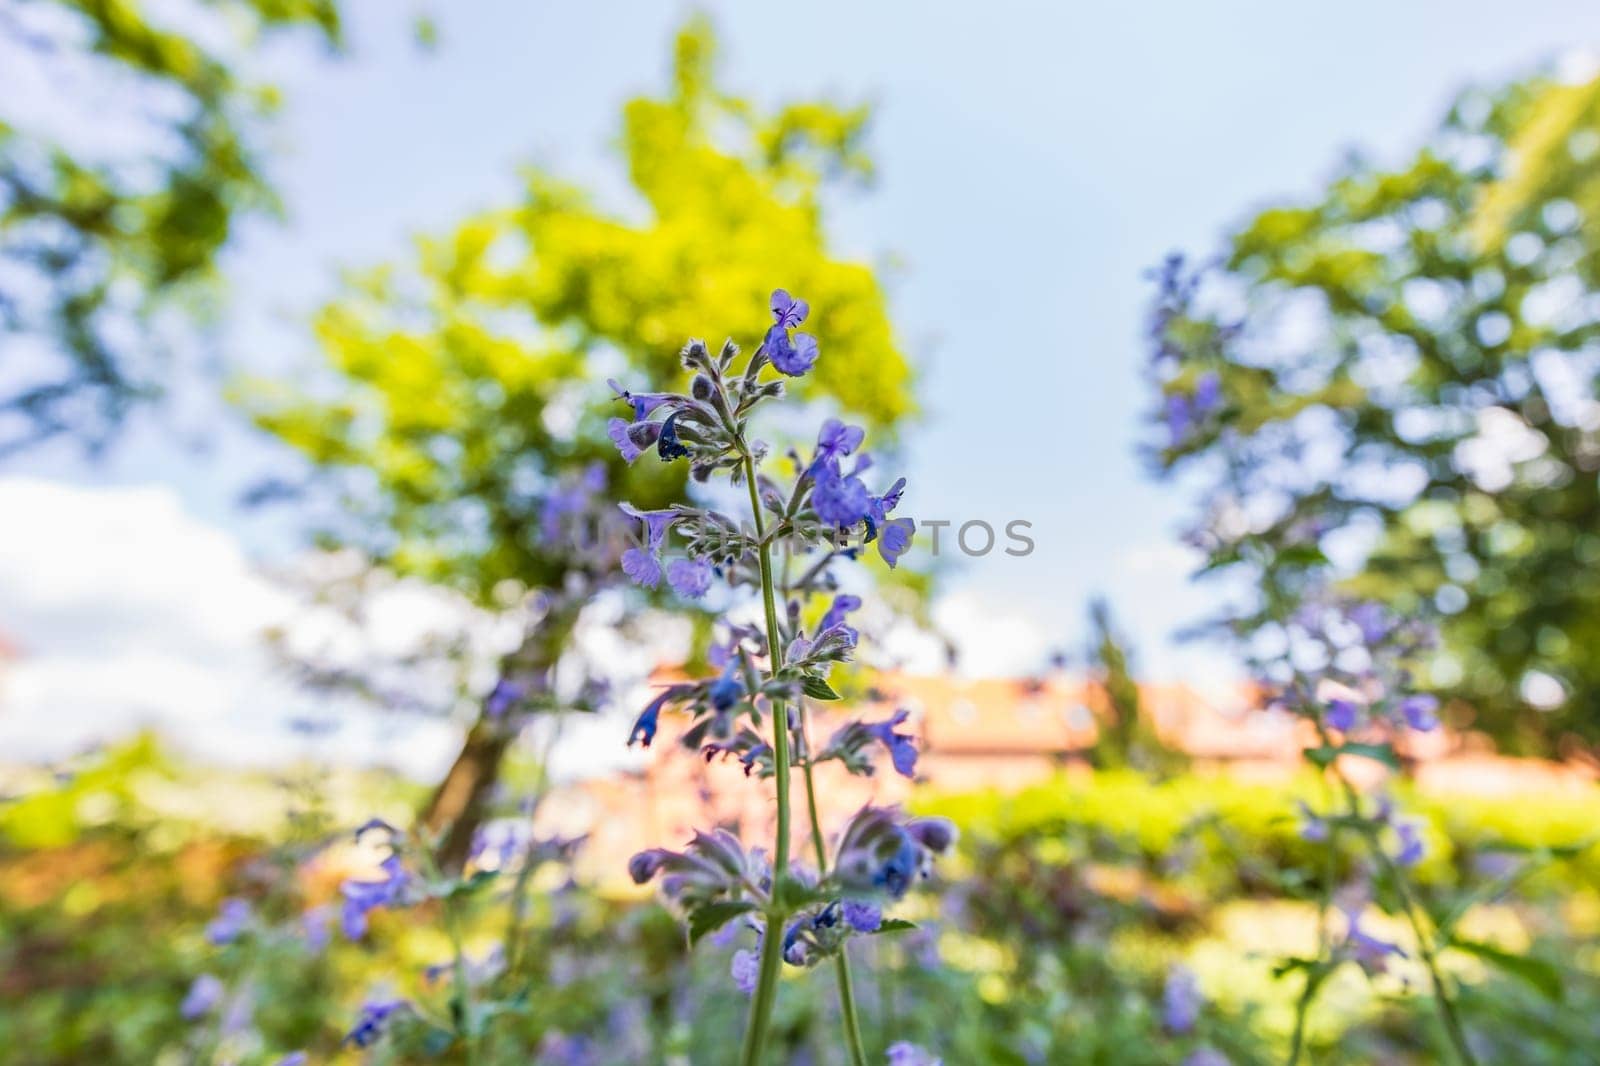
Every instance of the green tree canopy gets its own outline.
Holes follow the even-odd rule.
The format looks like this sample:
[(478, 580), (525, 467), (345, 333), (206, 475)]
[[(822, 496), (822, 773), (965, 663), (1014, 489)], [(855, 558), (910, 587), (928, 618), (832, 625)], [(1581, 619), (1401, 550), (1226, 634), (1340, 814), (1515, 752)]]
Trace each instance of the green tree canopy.
[(565, 470), (604, 461), (632, 499), (666, 499), (681, 490), (682, 473), (645, 459), (626, 469), (604, 432), (604, 417), (618, 413), (602, 380), (611, 373), (643, 391), (673, 374), (684, 340), (713, 328), (758, 340), (768, 295), (778, 285), (805, 296), (816, 311), (807, 326), (823, 339), (823, 359), (798, 387), (883, 431), (911, 412), (911, 370), (892, 333), (883, 289), (871, 265), (839, 259), (828, 252), (821, 196), (830, 179), (871, 174), (861, 143), (869, 113), (863, 108), (804, 102), (767, 114), (719, 89), (712, 79), (714, 40), (706, 23), (696, 21), (678, 34), (672, 92), (664, 98), (640, 97), (625, 105), (622, 152), (644, 211), (610, 211), (577, 187), (541, 170), (528, 173), (522, 202), (469, 218), (444, 236), (420, 239), (415, 261), (367, 272), (317, 315), (315, 329), (329, 374), (317, 390), (292, 382), (249, 382), (241, 396), (260, 424), (343, 484), (349, 517), (334, 535), (365, 550), (376, 563), (441, 582), (482, 600), (507, 578), (529, 585), (557, 584), (568, 561), (534, 537), (545, 501), (538, 489)]
[[(1154, 377), (1160, 390), (1158, 466), (1201, 483), (1201, 521), (1194, 535), (1213, 569), (1249, 572), (1257, 588), (1291, 590), (1327, 570), (1330, 555), (1347, 591), (1406, 612), (1437, 611), (1445, 650), (1422, 682), (1462, 699), (1480, 724), (1526, 746), (1541, 746), (1563, 729), (1600, 739), (1600, 569), (1600, 108), (1600, 81), (1573, 83), (1542, 77), (1461, 96), (1429, 142), (1402, 166), (1387, 168), (1356, 158), (1315, 201), (1261, 210), (1233, 235), (1220, 264), (1190, 273), (1174, 261), (1165, 272), (1153, 323)], [(1261, 600), (1226, 619), (1237, 633), (1254, 635), (1263, 616)]]
[(251, 134), (276, 103), (273, 92), (240, 77), (238, 44), (293, 32), (337, 44), (340, 26), (336, 0), (217, 0), (191, 5), (151, 5), (138, 0), (19, 0), (0, 12), (0, 63), (17, 78), (0, 98), (0, 454), (66, 432), (93, 446), (104, 442), (136, 401), (160, 392), (163, 332), (152, 325), (154, 313), (184, 297), (200, 297), (240, 216), (278, 208)]

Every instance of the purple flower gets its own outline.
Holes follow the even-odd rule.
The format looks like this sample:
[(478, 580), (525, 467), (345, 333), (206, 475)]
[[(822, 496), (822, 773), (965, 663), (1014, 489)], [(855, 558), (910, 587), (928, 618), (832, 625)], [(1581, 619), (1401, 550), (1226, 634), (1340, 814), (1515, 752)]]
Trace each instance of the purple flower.
[(665, 704), (679, 696), (680, 692), (679, 686), (671, 686), (662, 692), (646, 706), (636, 720), (628, 740), (628, 747), (637, 742), (647, 749), (651, 744), (657, 731), (659, 714)]
[(1342, 733), (1348, 733), (1356, 727), (1358, 720), (1358, 709), (1355, 703), (1349, 700), (1337, 698), (1330, 700), (1324, 714), (1324, 720), (1327, 726)]
[(314, 953), (319, 953), (325, 949), (330, 941), (329, 926), (331, 915), (329, 906), (318, 906), (306, 910), (301, 917), (301, 937), (307, 949)]
[(895, 770), (904, 777), (914, 778), (918, 753), (911, 735), (894, 732), (895, 727), (906, 721), (910, 713), (904, 709), (896, 711), (890, 719), (881, 722), (864, 724), (865, 731), (881, 742), (889, 750)]
[(251, 918), (251, 908), (245, 900), (237, 898), (228, 898), (223, 901), (219, 909), (219, 914), (207, 927), (205, 933), (206, 940), (213, 945), (220, 946), (231, 943), (240, 936)]
[(391, 854), (380, 864), (385, 876), (382, 881), (347, 880), (340, 885), (344, 901), (341, 914), (341, 926), (348, 939), (359, 940), (365, 935), (368, 925), (367, 913), (382, 906), (391, 906), (403, 902), (405, 891), (410, 882), (410, 875), (404, 870), (399, 854)]
[(766, 343), (769, 357), (774, 367), (784, 374), (793, 377), (802, 376), (811, 369), (819, 355), (819, 347), (816, 338), (807, 333), (795, 333), (792, 344), (785, 331), (775, 325), (767, 334)]
[(776, 325), (782, 328), (793, 328), (805, 321), (809, 313), (809, 304), (804, 299), (793, 299), (786, 290), (780, 288), (772, 292), (770, 299), (770, 306)]
[(747, 996), (752, 995), (758, 982), (760, 966), (759, 957), (755, 950), (741, 949), (733, 954), (731, 964), (731, 975), (738, 990)]
[(903, 477), (896, 480), (889, 490), (882, 495), (873, 499), (871, 509), (870, 516), (875, 524), (882, 525), (887, 521), (887, 515), (895, 509), (902, 498), (907, 481)]
[(874, 502), (864, 482), (855, 475), (843, 476), (836, 463), (825, 463), (816, 471), (815, 484), (812, 494), (812, 504), (819, 518), (825, 523), (842, 529), (855, 525), (870, 516)]
[(1329, 829), (1327, 821), (1312, 811), (1302, 800), (1297, 803), (1301, 812), (1299, 834), (1302, 839), (1309, 842), (1318, 843), (1327, 841), (1329, 837)]
[(608, 385), (618, 394), (619, 398), (631, 404), (634, 411), (634, 421), (639, 423), (658, 408), (677, 398), (671, 393), (632, 393), (625, 389), (614, 379), (608, 379)]
[(1387, 611), (1382, 605), (1372, 602), (1362, 602), (1354, 605), (1347, 611), (1347, 619), (1358, 627), (1364, 643), (1369, 646), (1375, 645), (1383, 641), (1393, 630), (1393, 622)]
[(768, 329), (764, 342), (765, 351), (774, 367), (787, 376), (801, 376), (810, 369), (818, 356), (818, 346), (815, 337), (804, 333), (796, 333), (791, 341), (788, 330), (802, 323), (810, 311), (807, 301), (792, 299), (786, 291), (779, 289), (772, 294), (771, 307), (774, 317), (774, 325)]
[(1437, 710), (1438, 706), (1437, 698), (1429, 694), (1419, 694), (1407, 697), (1400, 702), (1400, 711), (1410, 728), (1423, 732), (1431, 731), (1438, 726)]
[(626, 550), (621, 557), (621, 566), (624, 573), (637, 584), (647, 588), (654, 588), (659, 584), (662, 574), (660, 562), (656, 555), (646, 549), (637, 547)]
[(734, 665), (730, 664), (719, 678), (709, 686), (707, 693), (715, 710), (725, 712), (731, 709), (744, 694), (744, 686), (737, 676)]
[(843, 916), (847, 924), (857, 931), (863, 933), (874, 933), (882, 926), (882, 911), (880, 907), (868, 901), (852, 900), (848, 899), (843, 901), (842, 908)]
[(1400, 848), (1393, 859), (1401, 868), (1409, 868), (1416, 865), (1425, 856), (1425, 846), (1421, 836), (1419, 823), (1412, 821), (1396, 822), (1395, 829)]
[(398, 999), (394, 1000), (370, 1000), (362, 1005), (356, 1024), (345, 1037), (345, 1041), (359, 1048), (367, 1048), (378, 1040), (394, 1015), (409, 1008), (408, 1001)]
[(887, 522), (883, 527), (878, 539), (878, 552), (891, 569), (896, 567), (898, 560), (910, 547), (915, 531), (915, 522), (909, 518), (898, 518)]
[(1193, 401), (1193, 410), (1197, 417), (1204, 418), (1220, 407), (1222, 403), (1221, 384), (1219, 376), (1214, 371), (1206, 371), (1196, 380)]
[(225, 992), (223, 982), (213, 974), (205, 973), (195, 978), (180, 1006), (180, 1015), (184, 1020), (193, 1021), (211, 1012), (221, 1000)]
[(642, 454), (642, 449), (634, 444), (629, 435), (630, 423), (620, 418), (611, 418), (607, 424), (607, 434), (618, 449), (624, 461), (631, 464)]
[(275, 1066), (306, 1066), (308, 1059), (307, 1053), (303, 1051), (295, 1051), (284, 1056), (275, 1062)]
[(908, 1041), (898, 1041), (887, 1048), (887, 1066), (941, 1066), (942, 1060), (921, 1047)]
[(1369, 974), (1385, 972), (1391, 957), (1406, 957), (1404, 951), (1395, 944), (1372, 936), (1361, 929), (1358, 910), (1346, 909), (1347, 931), (1343, 949)]
[(671, 587), (681, 595), (693, 599), (703, 598), (711, 586), (712, 569), (709, 563), (702, 559), (682, 559), (672, 560), (667, 569), (667, 578)]
[(1180, 1035), (1190, 1033), (1195, 1026), (1203, 1000), (1196, 977), (1193, 972), (1182, 966), (1176, 966), (1169, 971), (1163, 991), (1162, 1023), (1170, 1032)]
[(817, 627), (819, 635), (836, 626), (845, 624), (847, 618), (850, 613), (860, 609), (862, 602), (859, 597), (848, 594), (836, 595)]
[(819, 435), (816, 452), (812, 466), (813, 473), (822, 464), (837, 461), (855, 452), (864, 440), (864, 430), (859, 427), (849, 426), (837, 419), (831, 418), (824, 423)]

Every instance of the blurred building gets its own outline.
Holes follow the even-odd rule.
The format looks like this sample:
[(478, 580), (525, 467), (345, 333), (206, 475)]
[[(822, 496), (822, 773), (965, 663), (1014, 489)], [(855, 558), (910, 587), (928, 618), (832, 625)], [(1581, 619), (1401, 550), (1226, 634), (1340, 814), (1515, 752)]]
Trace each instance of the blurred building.
[[(870, 699), (848, 701), (848, 713), (810, 702), (808, 729), (812, 743), (820, 747), (847, 718), (882, 720), (901, 707), (911, 715), (900, 730), (914, 735), (920, 752), (915, 783), (895, 774), (885, 754), (872, 778), (852, 777), (829, 763), (817, 767), (820, 819), (834, 827), (861, 805), (905, 802), (915, 787), (952, 791), (1025, 788), (1061, 772), (1089, 772), (1091, 756), (1105, 726), (1114, 716), (1106, 691), (1098, 682), (1066, 678), (1043, 681), (1006, 679), (964, 680), (946, 676), (886, 675)], [(581, 783), (545, 807), (553, 830), (591, 834), (585, 857), (615, 870), (626, 856), (644, 847), (682, 844), (696, 828), (719, 825), (735, 829), (747, 840), (770, 838), (776, 812), (770, 783), (746, 776), (737, 760), (705, 759), (677, 743), (688, 721), (667, 715), (642, 770)], [(1265, 781), (1283, 780), (1303, 771), (1302, 750), (1318, 742), (1312, 726), (1292, 715), (1262, 707), (1258, 694), (1247, 686), (1206, 691), (1182, 683), (1139, 686), (1141, 714), (1161, 744), (1186, 756), (1195, 769)], [(1427, 791), (1509, 794), (1521, 791), (1593, 787), (1597, 775), (1591, 766), (1501, 757), (1481, 737), (1442, 729), (1401, 739), (1399, 748), (1419, 787)], [(1352, 760), (1351, 775), (1376, 779), (1386, 772), (1371, 760)], [(808, 820), (799, 817), (794, 844), (796, 855), (810, 856)], [(793, 782), (793, 809), (804, 811), (803, 784), (797, 772)]]

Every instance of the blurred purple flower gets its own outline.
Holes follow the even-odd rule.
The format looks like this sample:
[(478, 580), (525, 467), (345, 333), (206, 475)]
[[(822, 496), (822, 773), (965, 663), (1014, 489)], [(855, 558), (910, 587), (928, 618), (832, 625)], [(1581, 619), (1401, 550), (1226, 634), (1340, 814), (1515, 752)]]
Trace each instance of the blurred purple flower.
[(903, 709), (895, 712), (889, 720), (873, 723), (864, 723), (864, 729), (887, 748), (896, 772), (907, 778), (914, 778), (918, 754), (912, 735), (895, 732), (895, 727), (904, 723), (909, 717), (909, 712)]
[(381, 881), (346, 880), (341, 885), (341, 893), (344, 898), (341, 914), (341, 926), (347, 938), (358, 941), (365, 935), (368, 925), (367, 913), (376, 908), (402, 903), (405, 891), (410, 882), (410, 876), (404, 869), (399, 854), (391, 854), (380, 864), (385, 876)]
[(748, 949), (740, 949), (733, 954), (731, 964), (731, 975), (735, 985), (741, 993), (747, 996), (753, 994), (759, 978), (760, 963), (758, 953)]
[(887, 1066), (941, 1066), (942, 1060), (921, 1047), (908, 1041), (899, 1041), (889, 1046), (886, 1053)]
[(180, 1015), (184, 1020), (193, 1021), (211, 1012), (221, 1000), (225, 992), (223, 982), (213, 974), (205, 973), (195, 978), (180, 1006)]
[(1336, 698), (1329, 701), (1323, 716), (1327, 726), (1342, 733), (1348, 733), (1356, 727), (1359, 715), (1357, 705), (1352, 701), (1340, 698)]
[(1163, 1026), (1172, 1033), (1181, 1035), (1192, 1032), (1204, 1001), (1195, 974), (1185, 967), (1175, 966), (1168, 973), (1163, 991), (1162, 1012)]
[(401, 999), (389, 1000), (370, 1000), (362, 1005), (356, 1024), (345, 1037), (345, 1042), (360, 1048), (368, 1048), (379, 1039), (395, 1014), (410, 1008), (408, 1002)]
[(1438, 726), (1437, 710), (1439, 705), (1436, 697), (1430, 694), (1418, 694), (1404, 698), (1400, 704), (1400, 710), (1406, 722), (1412, 729), (1423, 732), (1431, 731)]
[(231, 943), (241, 935), (251, 918), (251, 908), (247, 901), (239, 898), (228, 898), (223, 901), (220, 907), (218, 916), (205, 928), (205, 939), (213, 945), (220, 946)]

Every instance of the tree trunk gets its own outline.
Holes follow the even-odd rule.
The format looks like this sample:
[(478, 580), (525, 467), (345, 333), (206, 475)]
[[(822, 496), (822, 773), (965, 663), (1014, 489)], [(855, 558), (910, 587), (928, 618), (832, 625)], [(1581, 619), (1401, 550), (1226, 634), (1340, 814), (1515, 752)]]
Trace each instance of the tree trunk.
[[(443, 871), (459, 872), (466, 862), (475, 833), (484, 822), (505, 755), (528, 717), (512, 709), (499, 718), (492, 718), (482, 708), (478, 718), (465, 737), (461, 751), (419, 815), (417, 824), (429, 839), (437, 839), (436, 860)], [(522, 645), (502, 662), (502, 677), (514, 677), (540, 692), (549, 692), (549, 681), (586, 598), (558, 596), (524, 638)]]

